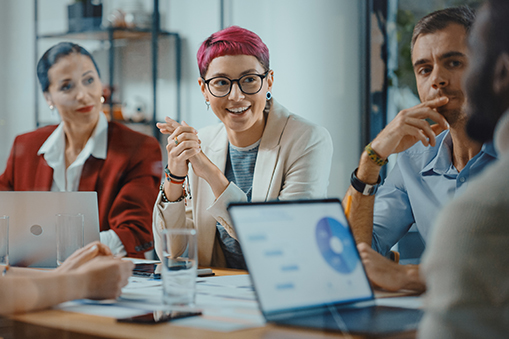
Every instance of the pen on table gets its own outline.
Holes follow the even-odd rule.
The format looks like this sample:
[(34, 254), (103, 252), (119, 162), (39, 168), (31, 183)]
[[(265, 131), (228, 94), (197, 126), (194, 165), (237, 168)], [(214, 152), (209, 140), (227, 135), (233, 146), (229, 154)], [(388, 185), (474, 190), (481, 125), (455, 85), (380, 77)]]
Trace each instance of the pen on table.
[(349, 194), (346, 198), (345, 215), (348, 220), (349, 218), (350, 210), (351, 208), (352, 196), (350, 195)]

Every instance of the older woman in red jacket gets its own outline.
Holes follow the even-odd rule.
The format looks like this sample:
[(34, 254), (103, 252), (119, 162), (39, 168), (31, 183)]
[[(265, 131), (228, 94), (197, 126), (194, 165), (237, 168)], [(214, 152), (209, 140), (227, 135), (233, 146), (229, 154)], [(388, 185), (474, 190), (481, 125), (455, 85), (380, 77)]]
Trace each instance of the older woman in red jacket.
[(19, 136), (15, 139), (5, 171), (0, 177), (0, 190), (27, 191), (97, 191), (98, 197), (101, 241), (111, 247), (114, 254), (143, 257), (144, 253), (153, 248), (152, 231), (152, 208), (156, 199), (162, 170), (160, 148), (156, 139), (133, 131), (119, 123), (109, 122), (101, 111), (103, 87), (101, 83), (97, 66), (91, 55), (82, 47), (72, 43), (64, 42), (51, 47), (40, 59), (37, 66), (37, 73), (46, 101), (51, 109), (57, 109), (62, 121), (59, 125), (47, 126)]

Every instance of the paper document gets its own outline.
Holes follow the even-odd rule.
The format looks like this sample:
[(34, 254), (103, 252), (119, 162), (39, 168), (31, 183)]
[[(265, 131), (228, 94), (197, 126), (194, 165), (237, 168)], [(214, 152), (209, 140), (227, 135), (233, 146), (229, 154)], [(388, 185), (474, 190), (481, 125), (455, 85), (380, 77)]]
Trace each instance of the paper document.
[[(259, 310), (254, 291), (248, 274), (242, 275), (215, 277), (197, 278), (196, 307), (203, 312), (203, 316), (186, 318), (172, 321), (173, 325), (194, 327), (225, 332), (254, 327), (264, 326), (265, 321)], [(77, 300), (61, 304), (56, 308), (68, 311), (117, 318), (130, 317), (157, 310), (164, 310), (165, 306), (162, 301), (162, 283), (160, 279), (151, 279), (140, 277), (130, 277), (128, 285), (122, 289), (122, 295), (116, 300), (99, 301), (91, 300)]]

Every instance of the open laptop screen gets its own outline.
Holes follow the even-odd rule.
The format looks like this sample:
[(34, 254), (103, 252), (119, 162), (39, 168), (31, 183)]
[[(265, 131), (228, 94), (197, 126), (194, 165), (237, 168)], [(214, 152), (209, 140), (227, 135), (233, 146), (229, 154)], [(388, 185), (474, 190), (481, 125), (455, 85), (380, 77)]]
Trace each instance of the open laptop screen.
[(373, 293), (360, 260), (352, 234), (349, 228), (340, 203), (338, 199), (305, 201), (252, 203), (235, 203), (230, 205), (228, 209), (238, 236), (263, 312), (269, 313), (316, 306), (372, 299)]

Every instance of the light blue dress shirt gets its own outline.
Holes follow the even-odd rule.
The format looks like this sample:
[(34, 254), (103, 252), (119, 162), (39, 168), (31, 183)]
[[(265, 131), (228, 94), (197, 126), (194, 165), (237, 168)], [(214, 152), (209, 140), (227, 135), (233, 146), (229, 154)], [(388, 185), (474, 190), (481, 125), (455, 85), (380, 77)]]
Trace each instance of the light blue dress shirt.
[(384, 255), (401, 239), (414, 224), (422, 238), (424, 244), (426, 244), (432, 226), (438, 213), (445, 204), (457, 195), (462, 193), (471, 180), (497, 158), (496, 152), (492, 143), (485, 143), (479, 153), (468, 162), (464, 169), (459, 173), (452, 163), (452, 139), (448, 130), (438, 135), (435, 147), (426, 147), (420, 142), (398, 155), (397, 162), (375, 197), (372, 248)]

